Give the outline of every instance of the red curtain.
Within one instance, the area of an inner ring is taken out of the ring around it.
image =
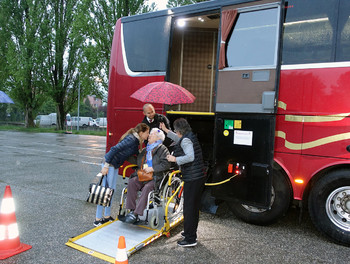
[[[219,69],[223,69],[226,65],[226,42],[227,38],[236,19],[238,14],[237,10],[224,10],[226,11],[222,11],[221,20],[221,41],[220,48],[219,65]]]

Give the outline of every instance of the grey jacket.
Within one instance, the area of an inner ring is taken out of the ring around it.
[[[156,185],[157,186],[158,186],[165,175],[165,174],[170,168],[170,162],[168,162],[166,158],[169,153],[168,149],[162,144],[161,144],[152,150],[152,166],[154,171],[153,174],[153,180],[155,181]],[[142,160],[144,157],[146,153],[146,148],[144,148],[141,153],[137,156],[137,162],[138,168],[142,168]],[[137,176],[137,175],[136,171],[131,177]],[[133,163],[136,163],[135,159]],[[146,160],[144,160],[144,163],[146,163]]]

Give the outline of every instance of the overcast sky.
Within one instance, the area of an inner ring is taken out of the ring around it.
[[[151,2],[149,3],[155,2],[157,4],[158,8],[158,10],[166,9],[167,0],[148,0]]]

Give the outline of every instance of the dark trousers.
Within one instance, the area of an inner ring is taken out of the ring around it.
[[[148,194],[153,190],[154,190],[154,181],[144,182],[139,182],[138,177],[134,177],[129,179],[127,191],[126,208],[127,209],[134,210],[134,212],[138,215],[143,215],[143,212],[147,205],[148,198]],[[141,190],[141,194],[137,203],[136,204],[137,195],[139,190]]]
[[[199,218],[199,212],[201,201],[201,196],[204,188],[205,178],[201,178],[193,181],[185,182],[184,185],[184,212],[183,210],[184,218],[184,230],[185,240],[191,243],[196,241],[197,237],[197,230]]]

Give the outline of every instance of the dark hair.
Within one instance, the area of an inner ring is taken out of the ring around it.
[[[178,118],[180,119],[176,119],[173,124],[174,128],[175,131],[180,133],[181,135],[185,135],[187,133],[192,131],[192,130],[189,124],[186,119],[182,118]]]
[[[123,134],[119,141],[119,142],[124,139],[127,135],[134,133],[140,134],[138,133],[143,132],[147,132],[145,131],[149,130],[149,126],[143,123],[140,123],[134,128],[129,129],[126,133]]]

